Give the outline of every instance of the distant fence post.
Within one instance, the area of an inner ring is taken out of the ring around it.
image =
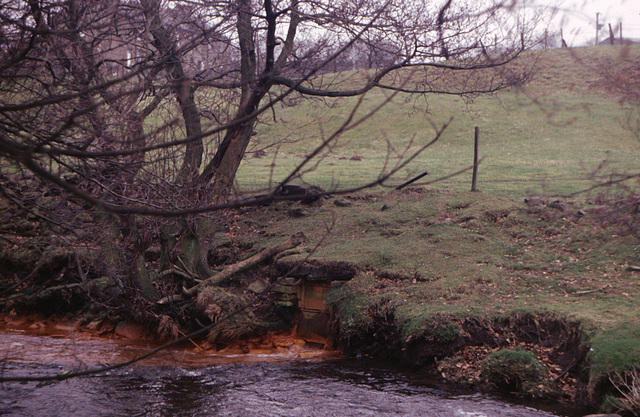
[[[476,125],[474,135],[474,156],[472,176],[472,180],[471,191],[473,192],[477,191],[477,176],[478,162],[479,140],[479,129]]]

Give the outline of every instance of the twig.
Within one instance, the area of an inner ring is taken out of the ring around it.
[[[597,292],[602,291],[612,286],[608,284],[598,289],[597,289],[581,291],[576,291],[578,292],[573,293],[573,295],[584,295],[593,293]]]
[[[580,354],[580,355],[574,358],[572,362],[568,365],[566,369],[559,374],[553,381],[556,382],[560,381],[563,377],[577,365],[582,361],[586,358],[585,357],[589,351],[589,349],[583,349]]]

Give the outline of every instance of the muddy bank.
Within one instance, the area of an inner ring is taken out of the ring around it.
[[[602,394],[590,387],[588,354],[589,346],[584,343],[583,331],[579,323],[547,315],[522,314],[490,320],[470,317],[461,318],[442,315],[433,317],[430,327],[426,327],[422,333],[403,336],[402,325],[388,309],[382,308],[377,311],[369,311],[372,320],[365,326],[345,331],[349,320],[339,316],[334,316],[338,329],[343,329],[338,336],[346,353],[352,356],[368,356],[401,361],[416,366],[421,366],[440,377],[446,382],[484,391],[502,391],[522,397],[579,404],[594,404]],[[534,381],[526,381],[522,384],[502,385],[491,380],[486,360],[493,354],[506,351],[517,351],[531,352],[542,367],[540,377]]]
[[[143,326],[130,322],[104,322],[97,326],[93,323],[83,324],[81,319],[70,315],[45,317],[40,315],[18,316],[4,314],[0,316],[0,332],[3,336],[0,346],[4,351],[5,359],[18,355],[21,361],[31,361],[42,363],[86,364],[115,363],[127,361],[163,344],[164,340]],[[186,340],[136,364],[147,366],[174,366],[177,362],[182,366],[202,366],[214,363],[268,361],[299,359],[335,359],[343,356],[339,350],[329,349],[318,343],[308,342],[289,333],[280,332],[235,341],[224,346],[211,344],[204,338]],[[19,346],[13,346],[11,342],[12,335],[21,335],[34,336],[34,342],[43,343],[44,352],[35,357],[28,358],[21,354]],[[101,349],[95,352],[89,347],[92,343],[109,344],[113,349]],[[50,346],[46,344],[46,340],[59,341]]]

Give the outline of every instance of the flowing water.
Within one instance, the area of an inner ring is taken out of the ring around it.
[[[351,360],[333,357],[313,349],[269,354],[227,355],[207,355],[183,349],[164,353],[140,364],[92,377],[75,378],[55,383],[34,383],[5,382],[0,387],[0,415],[5,416],[462,416],[474,417],[511,416],[517,417],[581,415],[577,409],[549,409],[543,410],[485,395],[452,393],[439,388],[419,373],[388,364],[382,365],[366,360]],[[20,331],[4,331],[0,336],[0,352],[3,356],[1,371],[3,375],[29,375],[58,374],[66,369],[81,369],[89,364],[122,361],[140,353],[142,348],[104,339],[74,339],[58,336],[33,336]]]

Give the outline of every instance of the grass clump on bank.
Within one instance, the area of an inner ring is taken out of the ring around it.
[[[531,352],[519,349],[502,349],[488,355],[482,362],[482,375],[488,382],[501,389],[508,392],[519,391],[529,392],[540,384],[548,374],[547,370],[539,361],[535,354]]]
[[[592,363],[591,369],[591,373],[596,376],[628,371],[634,367],[640,365],[640,327],[637,323],[633,324],[621,323],[618,327],[601,332],[594,337],[589,355]]]
[[[399,316],[402,337],[405,342],[415,339],[423,339],[432,343],[451,343],[455,341],[460,334],[460,329],[456,323],[447,316],[436,313],[431,313],[423,310],[415,314],[407,314],[409,311],[395,311]]]
[[[636,416],[640,411],[640,325],[623,323],[617,327],[596,334],[593,338],[589,353],[590,365],[590,374],[589,388],[595,397],[603,393],[608,393],[601,398],[601,409],[606,412],[613,412],[624,411]]]
[[[374,281],[373,277],[365,274],[359,274],[350,281],[336,290],[330,292],[327,302],[335,307],[337,317],[339,317],[338,325],[340,334],[350,343],[352,338],[359,338],[373,329],[374,325],[373,319],[369,313],[371,302],[369,294],[374,285]]]

